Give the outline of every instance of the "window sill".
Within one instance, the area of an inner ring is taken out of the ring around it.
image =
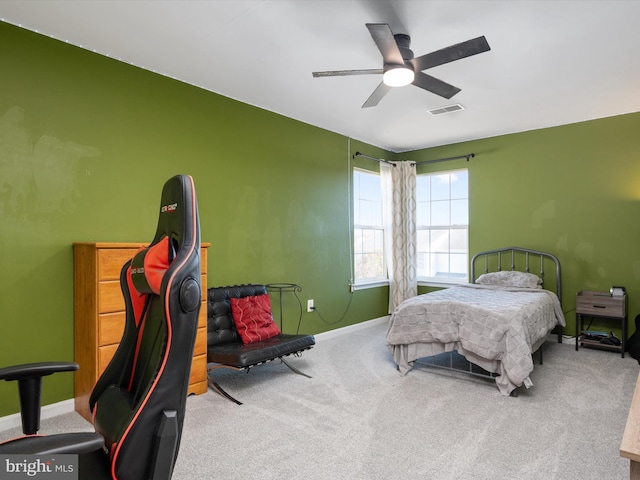
[[[468,281],[448,282],[422,281],[418,281],[418,287],[433,287],[446,288],[459,285],[465,285],[469,283]],[[355,291],[367,289],[372,288],[376,288],[380,287],[389,286],[389,280],[380,280],[366,283],[350,284],[351,291]]]
[[[380,280],[378,281],[369,282],[365,283],[351,284],[351,292],[355,291],[367,289],[372,288],[376,288],[380,287],[389,286],[389,281],[387,280]]]
[[[469,281],[461,281],[453,282],[451,281],[447,282],[425,281],[420,281],[419,279],[418,284],[419,287],[431,287],[448,288],[450,287],[469,284]]]

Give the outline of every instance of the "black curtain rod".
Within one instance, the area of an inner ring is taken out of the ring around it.
[[[469,154],[439,159],[422,161],[418,162],[411,162],[415,165],[429,164],[466,158],[467,162],[468,161],[475,156],[474,152]],[[353,156],[353,158],[361,156],[368,159],[380,162],[389,164],[395,166],[395,163],[382,159],[369,156],[358,151]]]
[[[370,155],[362,154],[361,152],[357,151],[353,156],[353,158],[361,156],[365,158],[383,163],[386,163],[394,166],[395,168],[395,163],[382,159],[369,156]]]
[[[416,165],[435,163],[454,160],[465,158],[468,162],[471,158],[475,157],[475,153],[470,153],[470,154],[451,157],[439,159],[416,162],[412,162]]]

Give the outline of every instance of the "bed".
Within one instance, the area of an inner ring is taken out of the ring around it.
[[[559,259],[549,253],[518,247],[510,247],[477,253],[471,260],[471,278],[473,283],[443,289],[411,298],[399,305],[392,314],[386,336],[386,342],[400,373],[405,376],[416,364],[437,366],[453,370],[463,370],[458,364],[463,363],[464,372],[493,378],[502,395],[515,395],[517,387],[524,385],[527,389],[532,386],[530,375],[533,370],[533,353],[539,350],[542,360],[542,346],[552,331],[557,328],[557,341],[562,342],[562,328],[565,322],[561,307],[561,275]],[[446,353],[449,359],[442,361]]]

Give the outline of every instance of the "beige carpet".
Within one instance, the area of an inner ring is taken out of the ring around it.
[[[545,346],[544,365],[537,365],[532,377],[534,387],[519,392],[518,398],[502,397],[493,383],[416,368],[403,378],[397,372],[383,341],[387,325],[379,324],[344,335],[319,340],[315,348],[292,362],[314,377],[310,379],[294,374],[279,362],[255,368],[249,373],[217,372],[219,383],[245,404],[239,407],[213,392],[189,399],[181,448],[173,480],[214,479],[398,479],[621,479],[628,478],[629,462],[619,457],[618,451],[639,369],[637,361],[607,352],[583,349],[576,353],[574,347],[550,342]],[[74,413],[43,421],[43,433],[67,428],[80,429],[87,426]]]

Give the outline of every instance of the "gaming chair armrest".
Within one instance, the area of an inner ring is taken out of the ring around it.
[[[45,454],[49,455],[58,454],[87,454],[101,449],[104,444],[104,440],[102,436],[95,432],[77,432],[73,433],[56,434],[44,436],[39,435],[23,437],[0,444],[0,454]]]
[[[76,371],[79,367],[77,363],[71,362],[37,362],[0,368],[0,380],[13,381],[18,381],[18,385],[20,401],[23,432],[26,435],[33,435],[39,430],[40,422],[41,392],[42,377],[50,375],[57,372]]]
[[[10,381],[15,380],[19,380],[25,377],[34,376],[46,376],[54,373],[66,371],[76,371],[79,367],[77,363],[73,362],[38,362],[34,363],[16,365],[0,368],[0,380],[5,380]]]

